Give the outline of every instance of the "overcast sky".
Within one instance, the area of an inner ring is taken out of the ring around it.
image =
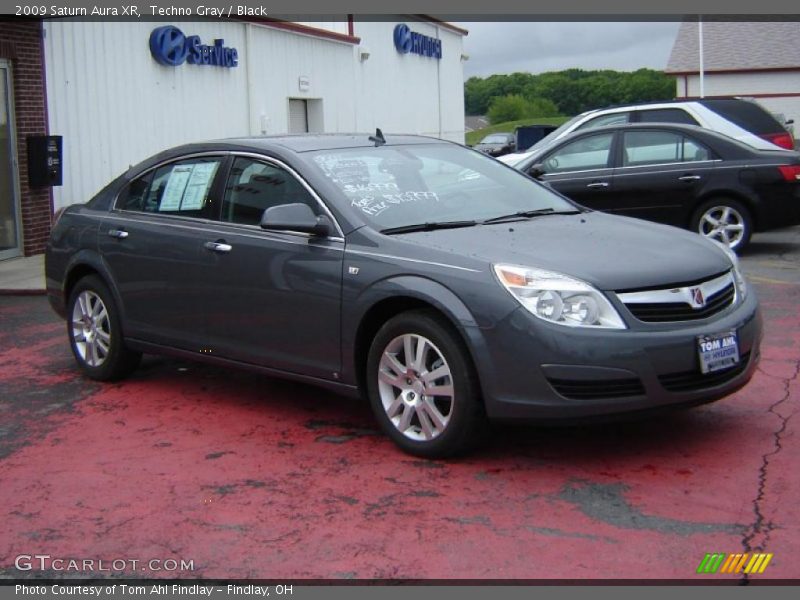
[[[631,70],[646,67],[660,70],[666,66],[680,23],[676,22],[657,23],[649,22],[466,22],[457,24],[469,30],[469,35],[464,38],[464,52],[470,56],[464,64],[464,77],[519,72],[538,73],[569,68]]]

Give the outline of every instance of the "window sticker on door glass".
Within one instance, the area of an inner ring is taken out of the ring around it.
[[[159,206],[159,210],[163,212],[198,210],[202,209],[219,162],[204,162],[195,164],[179,165],[173,168]]]
[[[174,167],[170,174],[168,182],[164,190],[159,207],[159,211],[166,212],[179,211],[183,194],[192,171],[193,165],[180,165]]]

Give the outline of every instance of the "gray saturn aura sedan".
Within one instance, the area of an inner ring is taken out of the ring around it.
[[[758,363],[762,324],[755,295],[741,275],[735,255],[720,245],[678,228],[586,210],[511,167],[462,146],[425,137],[372,135],[319,135],[235,139],[186,145],[157,154],[118,177],[87,203],[69,206],[57,216],[46,255],[47,290],[53,307],[67,322],[68,339],[79,366],[94,380],[112,380],[132,373],[143,353],[159,353],[249,369],[367,397],[382,428],[405,452],[437,458],[465,450],[486,430],[486,420],[574,420],[700,404],[731,394],[750,379]]]

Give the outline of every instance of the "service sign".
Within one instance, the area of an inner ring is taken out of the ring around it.
[[[160,65],[176,67],[186,62],[191,64],[215,66],[230,68],[238,66],[238,52],[236,48],[224,47],[224,39],[215,39],[213,45],[203,45],[198,35],[186,36],[181,30],[174,26],[169,25],[156,28],[151,32],[149,44],[152,56]]]

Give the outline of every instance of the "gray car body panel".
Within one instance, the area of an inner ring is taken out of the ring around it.
[[[387,236],[372,229],[303,154],[326,143],[366,146],[362,137],[314,136],[304,138],[238,140],[186,146],[159,155],[130,170],[85,205],[68,208],[54,228],[46,258],[48,293],[55,310],[64,316],[65,285],[74,269],[94,269],[111,287],[119,307],[127,342],[135,348],[248,368],[325,386],[346,394],[357,393],[359,357],[355,353],[356,337],[366,314],[382,302],[404,298],[431,306],[455,327],[465,342],[478,373],[488,416],[496,418],[556,418],[589,416],[700,402],[724,395],[746,383],[756,367],[762,327],[752,289],[746,299],[705,320],[651,325],[636,321],[620,302],[614,292],[686,284],[730,271],[731,263],[723,251],[697,235],[653,223],[590,212],[573,215],[554,215],[467,228]],[[327,239],[202,220],[177,224],[171,217],[123,214],[110,209],[117,191],[131,178],[156,165],[195,152],[252,152],[282,161],[297,171],[325,202],[344,233],[344,239]],[[546,323],[525,310],[497,281],[492,265],[498,262],[558,271],[584,280],[604,291],[628,325],[628,330],[593,330]],[[666,392],[658,383],[658,375],[695,368],[697,335],[738,330],[741,353],[751,353],[743,372],[718,387],[685,393]],[[556,393],[545,378],[555,373],[560,377],[612,379],[631,372],[641,379],[647,393],[636,398],[570,401]],[[115,246],[131,246],[135,236],[120,240],[105,236],[106,230],[123,224],[141,231],[139,244],[148,259],[120,261]],[[219,256],[201,250],[204,242],[229,237],[238,240],[231,255]],[[418,137],[397,137],[388,143],[447,143]],[[141,305],[157,316],[138,322],[134,316]],[[178,237],[167,243],[164,230],[176,230]],[[169,276],[177,265],[184,269],[177,278]],[[173,268],[160,270],[163,265],[173,260]]]

